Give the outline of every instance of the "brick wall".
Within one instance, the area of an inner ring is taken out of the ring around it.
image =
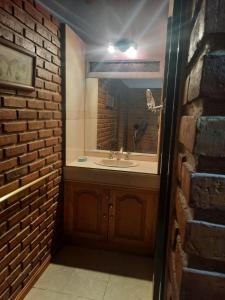
[[[1,124],[0,129],[0,197],[52,171],[55,172],[39,186],[35,186],[23,192],[6,202],[1,203],[0,210],[0,262],[1,266],[0,277],[0,291],[1,299],[12,299],[26,287],[30,280],[50,254],[55,244],[57,227],[60,223],[62,207],[59,195],[61,176],[61,137],[62,133],[61,98],[61,83],[60,40],[59,24],[55,18],[49,15],[41,6],[30,1],[15,0],[11,1],[4,1],[0,0],[0,36],[36,54],[37,61],[35,91],[27,91],[1,88],[0,93],[1,100],[0,115]]]
[[[159,122],[159,118],[160,112],[158,111],[154,113],[148,110],[147,109],[146,94],[145,96],[146,89],[129,89],[129,99],[127,99],[128,105],[128,135],[127,133],[128,139],[128,151],[134,151],[133,144],[134,124],[140,124],[141,121],[146,121],[148,125],[146,131],[141,140],[137,143],[136,152],[145,153],[157,153],[158,137]],[[160,105],[161,89],[151,89],[156,103],[156,105]]]
[[[137,146],[136,152],[145,153],[157,153],[159,117],[159,111],[153,113],[147,110],[147,105],[145,93],[145,89],[132,89],[123,84],[121,80],[99,80],[98,101],[97,141],[97,148],[108,150],[112,148],[112,140],[114,145],[113,149],[118,151],[121,146],[125,147],[127,151],[134,152],[133,142],[134,124],[138,124],[143,120],[147,121],[148,124],[146,132],[140,141]],[[157,104],[160,105],[161,89],[152,89],[153,95]],[[115,98],[115,105],[112,109],[106,106],[108,96],[111,96]]]
[[[117,128],[118,120],[118,100],[112,90],[112,85],[110,80],[99,79],[98,88],[98,110],[97,119],[98,117],[97,126],[97,149],[108,150],[112,148],[112,143],[115,144],[114,148],[117,148],[117,132],[118,126]],[[115,101],[113,108],[107,107],[107,101],[108,97],[114,97]]]
[[[193,10],[190,15],[190,27],[189,50],[185,61],[186,69],[183,97],[181,105],[181,116],[179,130],[176,176],[174,183],[174,191],[171,225],[170,230],[168,261],[167,269],[168,273],[167,287],[167,300],[180,299],[184,300],[201,299],[224,299],[225,291],[225,154],[225,107],[224,103],[225,89],[225,1],[213,0],[193,1]]]

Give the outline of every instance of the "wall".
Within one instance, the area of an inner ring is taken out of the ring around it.
[[[129,99],[127,99],[128,105],[128,151],[133,151],[133,144],[134,124],[139,124],[143,120],[147,121],[148,126],[145,133],[141,139],[137,144],[135,152],[144,153],[150,153],[155,154],[157,153],[158,137],[159,121],[160,123],[159,117],[160,113],[158,110],[155,114],[147,109],[146,95],[145,94],[146,89],[129,89]],[[151,89],[154,98],[156,103],[156,105],[160,105],[161,89]]]
[[[52,252],[55,248],[58,240],[56,232],[61,236],[61,217],[62,207],[59,195],[61,176],[61,144],[62,126],[61,103],[62,99],[61,94],[60,26],[56,19],[50,15],[37,4],[32,1],[23,1],[19,0],[11,1],[0,1],[0,36],[36,54],[37,60],[35,90],[30,92],[12,89],[0,89],[1,98],[0,117],[1,122],[0,129],[1,133],[0,140],[0,197],[53,171],[55,172],[47,179],[27,189],[6,201],[0,204],[0,291],[1,299],[13,299],[24,289],[29,285],[30,281],[41,268],[49,259]]]
[[[66,60],[65,64],[66,72],[66,163],[76,160],[78,156],[84,154],[84,120],[85,98],[85,45],[83,42],[75,32],[66,25],[65,32],[65,36]]]
[[[171,217],[167,271],[168,279],[166,284],[167,294],[167,299],[180,299],[184,300],[197,299],[224,299],[225,291],[225,171],[225,107],[224,103],[225,89],[225,1],[209,0],[207,1],[193,1],[193,5],[189,5],[186,11],[188,15],[190,37],[188,38],[189,48],[187,55],[183,52],[184,68],[184,82],[183,97],[181,105],[176,172],[174,183],[174,194],[172,198]]]
[[[99,79],[98,82],[99,83],[98,88],[98,109],[97,120],[98,118],[97,125],[97,149],[106,150],[112,149],[112,143],[115,144],[113,148],[116,150],[117,148],[117,143],[118,139],[117,135],[118,113],[118,98],[114,92],[117,92],[117,88],[115,86],[115,82]],[[109,97],[113,97],[115,102],[113,107],[107,107],[107,100]]]
[[[85,99],[85,150],[96,150],[97,148],[97,124],[98,102],[98,78],[86,78]]]

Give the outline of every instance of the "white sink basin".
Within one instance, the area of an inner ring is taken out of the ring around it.
[[[98,162],[96,162],[96,164],[101,165],[108,167],[126,168],[133,167],[138,165],[138,163],[133,161],[127,160],[123,160],[107,159],[103,159]]]

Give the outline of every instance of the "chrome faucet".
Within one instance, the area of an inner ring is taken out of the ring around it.
[[[121,159],[123,155],[123,146],[122,148],[121,146],[120,151],[116,152],[116,158],[117,160],[121,160]]]

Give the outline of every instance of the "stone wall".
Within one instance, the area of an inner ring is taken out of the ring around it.
[[[186,68],[185,80],[180,118],[176,172],[174,184],[175,195],[172,200],[173,205],[170,232],[167,271],[168,279],[166,283],[167,295],[168,300],[180,299],[184,300],[201,299],[223,299],[225,294],[225,153],[225,106],[224,102],[225,90],[225,1],[213,0],[193,1],[193,7],[190,18],[190,26],[189,51],[185,62]]]

